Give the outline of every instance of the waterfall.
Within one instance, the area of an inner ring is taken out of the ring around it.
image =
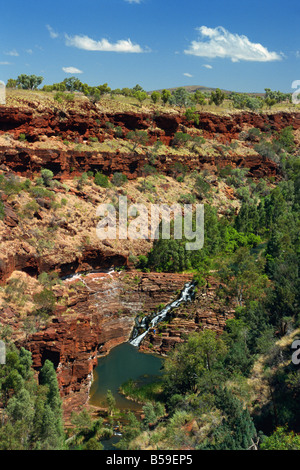
[[[170,311],[176,308],[184,302],[190,301],[192,300],[192,296],[194,292],[194,281],[186,284],[180,295],[180,297],[165,307],[151,320],[150,325],[146,331],[132,340],[131,339],[130,344],[138,348],[144,338],[152,328],[165,319]],[[139,326],[141,327],[145,327],[145,319],[143,319]]]

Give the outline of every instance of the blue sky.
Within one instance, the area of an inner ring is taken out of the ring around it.
[[[278,1],[258,0],[102,0],[53,0],[49,2],[38,2],[34,0],[15,0],[0,6],[0,79],[16,78],[20,73],[42,75],[45,85],[61,81],[67,77],[75,75],[83,82],[93,85],[107,83],[112,88],[132,87],[138,83],[148,91],[156,89],[190,85],[200,85],[238,91],[263,92],[266,87],[292,93],[291,85],[293,81],[300,80],[300,2],[295,0]]]

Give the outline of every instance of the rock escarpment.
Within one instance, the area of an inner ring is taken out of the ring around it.
[[[120,127],[125,135],[130,130],[146,130],[152,138],[159,137],[164,143],[168,144],[176,132],[180,130],[182,125],[202,130],[205,138],[212,138],[219,134],[224,142],[237,137],[244,127],[254,127],[263,130],[269,129],[278,131],[288,126],[298,129],[300,125],[300,112],[257,113],[253,112],[238,112],[227,115],[222,115],[205,112],[199,112],[199,124],[192,123],[186,119],[184,115],[163,113],[107,113],[87,102],[83,102],[80,109],[63,111],[59,109],[35,109],[0,106],[0,134],[9,133],[16,137],[24,133],[29,141],[38,140],[42,135],[50,137],[59,135],[64,139],[75,139],[79,142],[92,137],[96,137],[102,142],[107,136],[107,123]]]
[[[84,150],[66,149],[56,144],[65,140],[79,144],[86,143],[91,139],[96,139],[99,143],[115,139],[114,132],[109,130],[108,123],[114,128],[118,127],[123,132],[121,142],[126,142],[126,137],[129,131],[142,130],[148,134],[148,146],[159,140],[169,147],[177,131],[200,131],[205,139],[213,139],[220,144],[229,143],[234,139],[238,139],[240,132],[251,127],[257,128],[262,131],[267,130],[279,131],[288,126],[296,130],[300,128],[300,113],[281,112],[260,114],[249,112],[234,113],[230,115],[218,115],[211,113],[199,113],[199,124],[190,123],[183,115],[173,114],[116,113],[112,114],[104,113],[87,102],[81,105],[81,109],[63,112],[59,109],[35,110],[0,106],[0,136],[5,135],[17,139],[23,134],[29,143],[39,142],[41,138],[50,139],[46,148],[13,145],[9,144],[0,146],[0,164],[20,175],[30,177],[46,167],[52,171],[57,179],[65,179],[71,174],[81,173],[89,170],[102,172],[109,176],[116,172],[123,172],[130,180],[143,175],[143,170],[149,159],[147,152],[139,155],[128,147],[127,152],[122,149],[95,151],[88,148]],[[256,154],[245,156],[237,151],[224,155],[220,146],[214,155],[195,154],[188,158],[171,151],[168,157],[157,154],[155,167],[161,174],[170,174],[175,163],[185,164],[189,170],[209,169],[214,172],[217,167],[222,168],[228,165],[249,167],[250,174],[256,177],[275,176],[279,173],[277,165],[269,159]]]
[[[0,147],[0,164],[19,175],[30,178],[33,174],[38,175],[42,168],[48,167],[54,173],[56,178],[63,180],[70,177],[70,167],[73,175],[79,174],[88,171],[101,172],[109,176],[117,172],[125,174],[128,179],[135,179],[145,175],[144,171],[145,165],[149,164],[149,156],[132,153],[116,152],[78,151],[72,150],[68,151],[53,149],[46,150],[40,149]],[[183,155],[169,153],[168,157],[159,154],[156,158],[155,168],[160,174],[171,175],[175,164],[186,165],[189,171],[206,169],[214,172],[227,166],[249,168],[249,174],[258,178],[276,176],[279,172],[277,164],[269,159],[259,155],[244,155],[232,152],[225,156],[221,152],[216,155],[201,155],[195,154],[187,158]]]

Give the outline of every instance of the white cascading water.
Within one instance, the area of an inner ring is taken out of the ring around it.
[[[192,299],[192,295],[194,291],[194,284],[195,283],[191,282],[186,284],[179,298],[168,305],[162,310],[151,320],[149,328],[142,334],[130,341],[130,344],[138,348],[144,338],[152,328],[165,319],[170,311],[175,308],[176,308],[184,302],[191,301]],[[143,319],[139,327],[145,327],[145,319]]]

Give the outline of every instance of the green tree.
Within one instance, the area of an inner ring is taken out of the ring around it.
[[[50,315],[54,311],[56,299],[54,294],[52,290],[46,288],[39,292],[35,294],[34,293],[33,299],[35,303],[37,306],[38,311],[36,312],[37,314],[46,315]]]
[[[190,105],[191,105],[192,99],[191,100],[191,95],[185,88],[181,87],[179,87],[173,92],[171,97],[168,101],[173,105],[181,107],[186,107]]]
[[[221,338],[217,338],[216,333],[211,330],[205,330],[199,333],[192,333],[185,343],[179,345],[173,350],[169,354],[164,363],[163,373],[164,381],[168,395],[194,393],[198,390],[198,383],[202,376],[206,371],[211,372],[216,365],[224,356],[226,352],[226,347]]]
[[[9,421],[13,426],[13,431],[19,442],[25,450],[30,448],[31,440],[31,431],[33,427],[34,411],[34,397],[31,397],[30,392],[23,387],[16,395],[11,398],[8,404],[6,409]]]
[[[219,270],[220,279],[228,286],[228,293],[233,296],[234,296],[239,306],[243,306],[251,301],[261,298],[267,285],[267,279],[263,272],[264,266],[264,259],[257,260],[249,251],[249,248],[245,247],[241,247],[232,255],[228,265],[225,261],[225,265]]]
[[[200,90],[196,90],[193,96],[193,99],[195,103],[201,106],[202,106],[206,103],[206,99],[204,93],[203,94]]]
[[[263,441],[260,446],[260,450],[300,450],[300,436],[296,434],[292,431],[288,432],[288,430],[284,427],[278,427],[274,433],[270,436],[263,439]]]
[[[130,442],[141,434],[141,423],[132,412],[128,412],[126,418],[127,424],[123,427],[121,440],[116,444],[116,448],[122,450],[126,450],[130,449]]]
[[[56,374],[53,363],[48,360],[46,360],[40,372],[39,380],[41,385],[45,386],[46,392],[46,402],[43,411],[41,423],[41,433],[42,449],[47,450],[55,449],[58,450],[63,448],[64,442],[64,438],[62,414],[62,401],[60,395]]]
[[[73,76],[73,77],[66,78],[63,82],[65,85],[66,90],[73,93],[75,91],[82,91],[82,82],[77,78]]]
[[[143,421],[147,428],[150,424],[156,424],[159,419],[165,414],[165,410],[164,406],[160,403],[155,403],[147,402],[143,407],[144,418]]]
[[[43,81],[43,77],[34,75],[30,75],[22,74],[17,77],[17,86],[19,86],[24,89],[28,89],[33,90],[37,88]]]
[[[215,391],[216,395],[215,406],[221,410],[223,418],[222,423],[213,430],[206,442],[198,447],[199,450],[249,450],[257,441],[257,434],[254,424],[247,408],[244,408],[244,404],[225,387]]]
[[[170,90],[164,89],[163,89],[161,94],[161,98],[163,102],[165,105],[169,102],[172,95],[171,94]]]
[[[99,443],[96,438],[92,438],[84,445],[83,449],[87,451],[95,451],[104,450],[104,448],[100,441]]]
[[[71,422],[74,427],[75,425],[76,432],[79,433],[86,435],[89,433],[92,427],[92,419],[90,413],[85,409],[84,409],[79,413],[75,413],[73,412],[71,416]]]
[[[176,132],[172,141],[172,145],[176,147],[181,147],[185,146],[188,142],[192,140],[191,134],[190,136],[189,134],[182,132]]]
[[[107,94],[111,92],[111,88],[109,87],[107,83],[105,83],[103,84],[98,86],[97,89],[98,89],[101,96],[105,94]]]
[[[111,391],[112,390],[108,390],[106,395],[106,399],[108,407],[108,412],[109,416],[113,416],[116,410],[116,401]]]
[[[138,145],[145,145],[148,143],[149,139],[149,137],[147,131],[143,130],[137,130],[133,131],[130,131],[126,136],[126,138],[132,141],[133,143],[132,151],[136,151],[135,150]]]
[[[146,92],[142,91],[136,91],[134,94],[134,96],[139,102],[141,104],[148,98],[148,94]]]
[[[151,99],[154,104],[155,104],[160,100],[161,96],[161,94],[159,92],[155,91],[153,91],[151,95]]]
[[[6,86],[7,88],[11,88],[13,89],[17,88],[17,86],[18,84],[16,79],[8,79]]]
[[[220,106],[224,101],[226,96],[227,95],[218,88],[216,90],[211,92],[210,103],[211,104],[215,104],[216,106]]]

